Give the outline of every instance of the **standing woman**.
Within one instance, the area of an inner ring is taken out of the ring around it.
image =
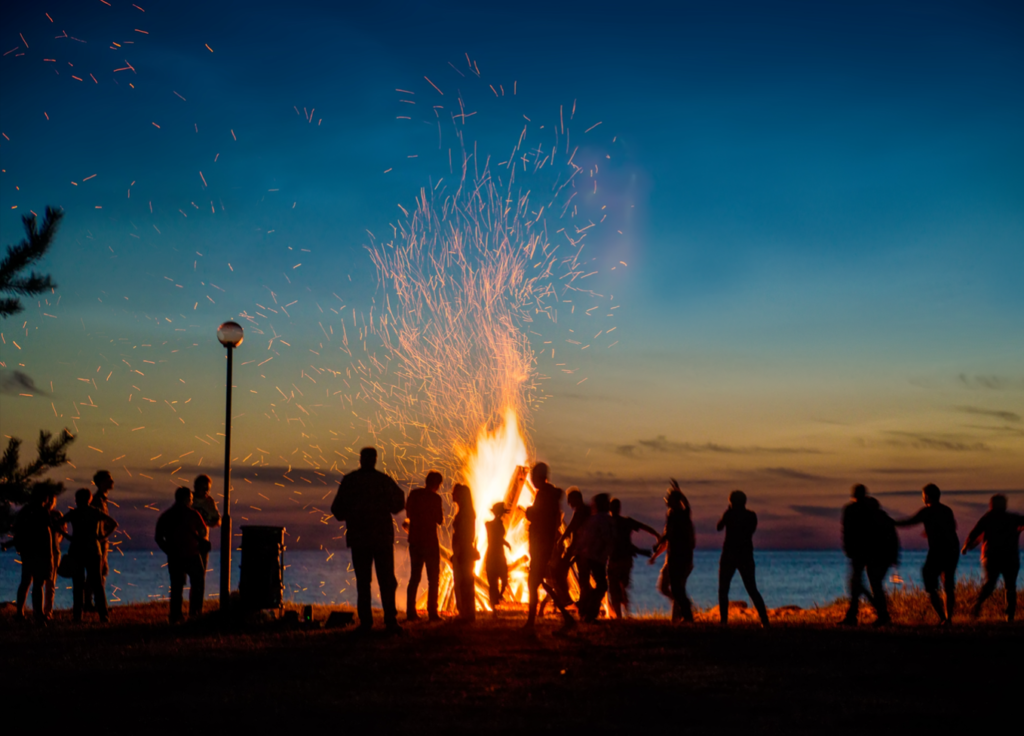
[[[453,522],[452,549],[452,561],[454,584],[459,619],[465,622],[475,621],[475,581],[474,566],[479,557],[475,544],[476,515],[470,488],[463,484],[456,484],[453,489],[452,500],[458,510]]]
[[[65,534],[71,541],[68,553],[73,562],[73,618],[76,623],[81,621],[86,597],[93,597],[101,622],[106,622],[108,618],[106,595],[100,572],[102,562],[103,544],[107,538],[117,527],[117,521],[91,504],[92,495],[87,488],[81,488],[75,493],[76,507],[63,516],[61,523],[63,529],[71,523],[71,533]]]

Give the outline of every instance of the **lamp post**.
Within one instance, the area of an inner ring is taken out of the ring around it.
[[[222,519],[220,569],[220,605],[222,610],[227,610],[230,599],[231,575],[232,527],[230,512],[231,426],[231,416],[233,356],[233,350],[242,343],[244,334],[241,326],[232,321],[221,324],[217,331],[218,340],[227,348],[227,372],[226,395],[224,471],[224,488],[223,492],[224,508]]]

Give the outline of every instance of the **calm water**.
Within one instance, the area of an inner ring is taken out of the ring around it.
[[[818,604],[827,604],[843,595],[847,572],[846,559],[840,551],[765,551],[756,553],[758,585],[769,607],[793,604],[806,608]],[[338,603],[355,604],[354,578],[347,552],[328,553],[315,551],[285,552],[285,599],[300,603]],[[164,556],[159,552],[127,550],[111,554],[107,596],[115,603],[141,602],[165,599],[169,590]],[[696,605],[706,609],[717,604],[717,552],[698,550],[688,590]],[[659,566],[650,566],[639,558],[634,570],[632,595],[636,611],[668,612],[668,604],[655,588]],[[13,601],[20,578],[19,557],[12,551],[0,554],[0,600]],[[924,552],[903,551],[901,566],[892,570],[908,584],[921,584],[920,568],[924,558]],[[979,555],[975,552],[961,559],[958,576],[981,578]],[[404,589],[408,574],[408,560],[400,548],[395,558],[399,582],[399,605],[404,604]],[[61,579],[56,603],[58,608],[71,608],[70,580]],[[216,599],[219,582],[218,564],[211,559],[212,571],[207,574],[208,597]],[[749,601],[737,574],[731,592],[731,599]],[[232,586],[237,586],[237,567]],[[900,584],[890,581],[890,590]]]

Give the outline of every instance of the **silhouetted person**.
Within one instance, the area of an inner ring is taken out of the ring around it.
[[[578,553],[580,537],[580,530],[592,513],[590,505],[586,504],[582,494],[577,487],[571,486],[567,493],[567,503],[573,510],[573,515],[569,523],[555,542],[552,560],[544,589],[549,592],[549,599],[561,609],[572,604],[569,588],[569,573]],[[547,601],[541,605],[542,613]]]
[[[599,616],[602,602],[608,589],[607,567],[615,542],[616,529],[614,520],[611,515],[610,496],[604,492],[594,496],[592,503],[592,512],[580,529],[578,548],[576,555],[581,594],[578,608],[582,620],[593,623]]]
[[[540,586],[544,583],[555,546],[561,521],[560,502],[563,490],[552,485],[548,479],[548,466],[544,463],[537,463],[531,471],[531,481],[536,491],[533,505],[526,510],[526,516],[529,523],[529,549],[530,563],[528,580],[529,594],[529,608],[526,627],[533,627],[536,618]]]
[[[475,563],[480,557],[476,547],[476,516],[471,492],[469,487],[463,484],[456,484],[453,488],[452,502],[457,506],[457,512],[453,520],[452,549],[453,580],[459,619],[465,622],[475,621],[476,604],[475,599]]]
[[[409,621],[419,619],[416,609],[416,599],[423,568],[425,565],[428,584],[427,609],[429,620],[439,622],[438,605],[438,592],[440,568],[440,549],[438,539],[438,526],[444,522],[441,496],[438,492],[444,478],[438,471],[429,471],[426,477],[425,487],[413,489],[406,500],[406,518],[408,522],[408,544],[411,569],[407,588],[406,617]]]
[[[399,631],[395,601],[397,582],[394,572],[394,532],[392,516],[404,510],[404,493],[391,477],[375,469],[377,450],[367,446],[360,451],[360,468],[344,476],[331,509],[335,518],[346,523],[346,543],[350,550],[357,583],[357,606],[361,629],[365,631],[373,627],[371,593],[372,569],[376,571],[386,626],[389,631]]]
[[[504,551],[506,547],[511,549],[511,545],[505,539],[506,530],[503,521],[503,517],[507,511],[504,503],[498,502],[492,506],[491,511],[494,517],[491,521],[486,522],[485,527],[487,535],[487,546],[484,559],[484,564],[489,590],[489,602],[493,613],[497,615],[497,607],[503,598],[508,584],[508,566]]]
[[[757,515],[746,508],[747,497],[745,493],[739,490],[734,490],[729,497],[730,504],[717,525],[717,531],[726,531],[720,563],[719,578],[719,604],[721,623],[727,626],[729,605],[729,589],[734,573],[738,570],[746,590],[759,616],[762,626],[769,627],[769,619],[763,599],[756,586],[755,569],[752,539],[757,527]]]
[[[673,478],[665,500],[667,511],[664,533],[659,537],[649,564],[653,564],[662,551],[667,551],[666,560],[659,576],[658,587],[661,593],[673,601],[672,612],[672,623],[678,623],[681,619],[692,624],[693,620],[692,604],[686,592],[687,580],[694,567],[695,531],[692,521],[690,504],[678,484]]]
[[[210,494],[212,483],[210,476],[203,474],[196,476],[193,485],[192,508],[199,513],[209,530],[220,526],[221,518],[215,499]],[[209,551],[202,553],[203,569],[206,570],[208,566]]]
[[[33,616],[36,622],[44,623],[52,609],[56,568],[59,561],[59,541],[55,545],[54,535],[59,539],[54,516],[56,498],[51,492],[37,490],[15,517],[13,529],[15,546],[21,558],[21,581],[18,587],[16,601],[16,612],[18,617],[23,617],[26,600],[30,587],[32,591]]]
[[[207,526],[201,514],[192,507],[192,491],[187,486],[176,489],[174,505],[160,516],[156,525],[155,539],[159,547],[167,556],[170,579],[170,598],[169,619],[172,624],[182,621],[183,592],[186,576],[190,583],[189,606],[189,620],[195,620],[201,617],[205,592],[205,565],[202,558],[209,550],[209,535]]]
[[[929,547],[922,573],[925,589],[940,620],[940,624],[951,624],[955,609],[955,574],[960,554],[960,547],[955,517],[951,509],[940,502],[941,491],[934,483],[923,487],[922,496],[925,506],[910,518],[894,522],[897,527],[904,527],[923,524]],[[940,575],[942,577],[946,596],[945,607],[938,591]]]
[[[642,550],[633,543],[633,532],[646,532],[656,539],[660,538],[655,530],[642,522],[622,515],[622,501],[614,497],[611,503],[612,519],[615,523],[615,542],[612,546],[612,554],[608,561],[608,601],[616,618],[620,618],[629,613],[629,586],[633,571],[633,558],[640,554],[650,556],[647,550]]]
[[[868,597],[876,612],[876,625],[885,625],[890,622],[884,585],[885,576],[889,567],[895,563],[898,552],[898,538],[894,532],[894,524],[885,512],[881,510],[876,499],[868,497],[866,487],[860,483],[851,488],[852,501],[844,508],[842,518],[842,541],[843,549],[851,564],[850,587],[850,603],[843,624],[856,626],[861,596]],[[870,596],[864,587],[863,580],[866,571],[870,587]]]
[[[1007,603],[1006,610],[1006,621],[1014,621],[1016,606],[1016,583],[1020,565],[1019,537],[1024,528],[1024,516],[1007,511],[1007,500],[1004,494],[996,494],[991,497],[988,511],[981,517],[968,536],[962,549],[964,556],[981,541],[981,560],[986,575],[986,579],[971,613],[976,619],[980,614],[983,603],[994,592],[999,576],[1003,577]]]
[[[111,474],[105,470],[98,470],[93,477],[93,482],[96,487],[96,492],[91,496],[90,505],[109,516],[108,496],[114,485]],[[101,541],[100,546],[101,559],[99,569],[99,587],[105,591],[105,585],[109,570],[108,557],[109,548],[107,538],[114,530],[110,528]],[[96,589],[95,585],[87,580],[85,590],[84,610],[89,611],[96,610],[98,607],[92,599],[92,591]]]
[[[72,560],[73,572],[73,617],[75,622],[81,621],[87,591],[91,595],[102,623],[108,620],[107,603],[102,575],[100,574],[103,544],[108,536],[117,528],[117,522],[107,514],[91,504],[92,496],[88,488],[82,488],[75,492],[76,507],[62,517],[62,526],[71,525],[71,532],[65,534],[71,541],[68,554]]]

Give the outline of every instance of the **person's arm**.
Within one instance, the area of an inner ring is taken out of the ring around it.
[[[345,521],[348,510],[348,494],[345,488],[345,480],[343,479],[339,484],[339,488],[335,498],[331,506],[331,514],[339,521]]]
[[[215,500],[211,497],[207,496],[208,500],[209,511],[211,518],[208,527],[212,528],[221,526],[221,515]]]
[[[961,554],[965,555],[976,547],[981,537],[983,536],[985,523],[987,519],[987,514],[982,516],[969,533],[961,549]]]
[[[158,520],[155,532],[155,540],[159,548],[166,553],[167,549],[166,527],[166,523],[162,515]]]
[[[104,533],[97,536],[101,540],[106,540],[118,527],[118,522],[108,515],[102,512],[97,509],[102,524],[107,531]]]
[[[927,507],[924,507],[911,517],[901,520],[895,520],[893,524],[897,527],[908,527],[923,523],[923,515]]]
[[[642,522],[633,519],[634,531],[643,531],[653,536],[659,543],[662,537],[654,528]]]
[[[716,526],[716,530],[720,532],[725,528],[727,520],[728,514],[728,510],[726,510]]]
[[[405,509],[405,494],[394,480],[388,477],[390,485],[389,492],[389,510],[391,514],[397,514]]]

